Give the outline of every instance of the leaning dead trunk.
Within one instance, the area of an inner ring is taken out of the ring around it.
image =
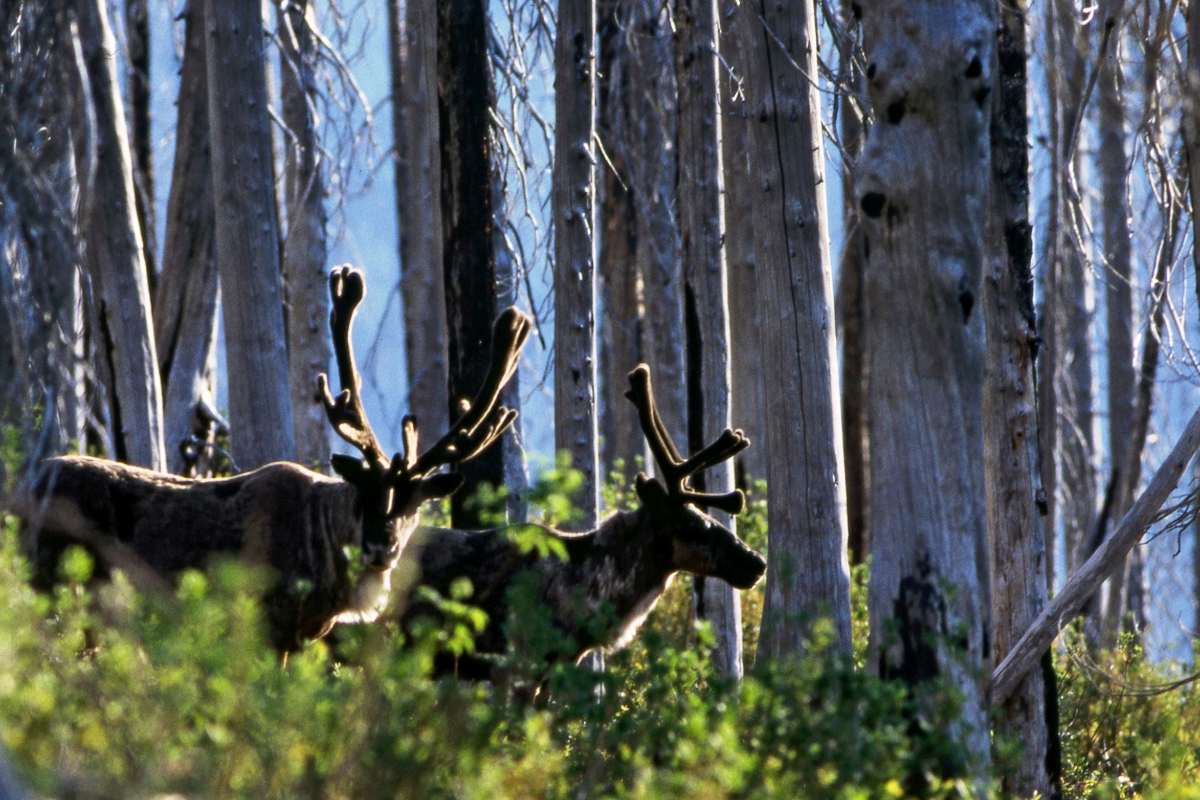
[[[117,458],[154,469],[165,469],[161,390],[156,359],[146,261],[136,208],[128,134],[115,71],[115,45],[104,2],[83,0],[76,5],[79,41],[87,74],[79,76],[88,86],[76,86],[76,102],[90,103],[87,113],[94,126],[91,131],[77,130],[81,147],[93,148],[94,159],[77,158],[94,165],[82,215],[88,266],[98,303],[97,346],[108,363],[112,380],[107,390]]]
[[[976,307],[984,258],[989,166],[989,120],[995,19],[993,3],[895,0],[863,10],[870,100],[879,121],[862,154],[856,183],[863,220],[868,366],[871,377],[867,395],[871,456],[870,507],[889,511],[872,517],[870,594],[871,660],[881,674],[918,686],[936,678],[946,680],[963,699],[955,737],[966,745],[973,759],[972,770],[983,774],[988,760],[988,737],[980,673],[988,661],[986,559],[981,440],[982,328]]]
[[[167,214],[162,270],[155,294],[155,329],[159,368],[165,384],[165,427],[168,470],[178,473],[186,466],[179,446],[195,429],[203,403],[215,404],[215,391],[211,381],[215,366],[218,305],[218,279],[214,243],[215,228],[208,107],[204,4],[192,1],[185,10],[186,31],[177,107],[176,143]]]
[[[696,451],[730,425],[730,399],[729,328],[725,255],[720,103],[717,78],[718,32],[715,0],[679,0],[675,10],[677,33],[679,196],[684,272],[684,321],[686,341],[689,445]],[[741,615],[739,598],[727,583],[699,578],[695,584],[696,616],[711,622],[716,639],[714,662],[720,671],[735,678],[742,675]],[[727,461],[705,476],[706,490],[720,492],[733,489],[733,468]],[[718,512],[715,518],[733,530],[733,518]]]
[[[125,0],[125,28],[128,62],[126,87],[130,98],[129,109],[132,158],[136,209],[143,240],[150,286],[156,291],[156,253],[155,200],[151,106],[151,39],[148,0]]]
[[[314,376],[327,368],[332,354],[324,326],[329,313],[329,298],[326,286],[327,257],[324,179],[318,155],[319,145],[315,107],[317,98],[315,33],[308,27],[315,23],[315,13],[308,9],[307,0],[293,0],[280,8],[282,118],[290,133],[285,145],[284,181],[288,224],[283,253],[283,267],[286,284],[288,369],[297,459],[306,466],[322,469],[330,457],[329,432],[322,409],[313,391]]]
[[[292,458],[295,449],[288,383],[287,354],[283,314],[279,242],[265,76],[262,17],[259,4],[228,0],[206,0],[208,86],[216,229],[216,252],[222,289],[229,390],[232,456],[243,470],[275,460]]]
[[[1045,538],[1037,502],[1039,492],[1036,399],[1033,380],[1037,335],[1033,306],[1032,231],[1029,219],[1029,174],[1025,21],[1021,10],[1001,7],[997,41],[997,74],[991,130],[992,160],[992,198],[988,230],[988,253],[983,292],[987,363],[983,406],[986,497],[992,572],[991,582],[993,663],[998,663],[1046,605]],[[1057,714],[1047,707],[1046,670],[1054,669],[1048,658],[1043,669],[1029,672],[1014,695],[1000,707],[995,723],[996,737],[1019,742],[1024,749],[1012,772],[1001,777],[1004,792],[1018,797],[1052,796],[1059,767],[1048,760],[1056,736]]]
[[[400,242],[400,287],[404,317],[408,397],[406,406],[432,436],[445,431],[447,400],[447,342],[445,286],[442,274],[443,265],[437,85],[437,4],[431,0],[388,0],[394,142],[396,147],[395,186]]]
[[[751,7],[753,14],[746,43],[748,104],[755,180],[759,186],[753,210],[755,251],[760,268],[756,315],[764,362],[771,365],[771,389],[764,409],[768,447],[769,523],[769,562],[760,654],[777,659],[801,655],[817,618],[833,621],[835,651],[848,656],[852,652],[846,514],[843,474],[840,393],[837,373],[832,281],[827,224],[819,95],[807,77],[817,71],[815,9],[811,2],[794,4],[788,9],[760,0]]]

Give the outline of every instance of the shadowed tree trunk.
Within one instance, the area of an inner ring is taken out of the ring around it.
[[[555,57],[555,142],[552,197],[555,241],[554,307],[555,311],[554,343],[555,451],[568,454],[572,466],[583,474],[583,483],[573,501],[582,514],[578,524],[585,529],[595,525],[598,515],[598,463],[596,402],[595,277],[595,101],[596,97],[594,40],[596,21],[594,0],[565,0],[559,4]]]
[[[871,661],[882,676],[919,686],[938,677],[947,681],[963,699],[956,738],[969,748],[971,773],[985,774],[989,748],[980,674],[990,659],[987,630],[987,560],[980,417],[983,370],[983,330],[976,306],[984,260],[989,168],[989,126],[995,20],[991,1],[893,0],[863,11],[870,99],[878,121],[860,159],[855,185],[863,215],[864,299],[871,329],[867,337],[871,507],[889,512],[872,516],[870,593]]]
[[[601,161],[600,203],[599,279],[603,312],[600,321],[600,434],[604,480],[615,468],[617,460],[624,462],[623,477],[631,480],[637,470],[635,459],[641,455],[645,464],[645,446],[634,407],[625,397],[628,372],[643,359],[639,342],[642,324],[639,292],[637,224],[633,194],[630,184],[630,147],[636,139],[627,130],[642,109],[633,103],[629,40],[629,4],[613,0],[602,0],[597,6],[600,75],[604,76],[599,102],[598,130],[601,142],[612,161],[611,168]]]
[[[488,371],[492,324],[499,310],[493,230],[493,155],[490,145],[490,111],[494,106],[494,91],[487,51],[487,11],[482,0],[451,0],[437,5],[437,73],[441,178],[441,213],[443,236],[444,287],[448,328],[448,376],[449,420],[460,417],[459,401],[473,396]],[[466,485],[451,498],[453,526],[474,529],[485,526],[478,510],[467,505],[483,482],[499,487],[504,481],[503,448],[494,446],[478,458],[461,466]]]
[[[116,458],[153,469],[165,469],[161,391],[151,318],[151,308],[144,248],[137,216],[129,141],[115,68],[115,44],[104,3],[94,0],[81,0],[75,4],[79,38],[88,86],[76,86],[77,100],[87,104],[95,142],[85,142],[90,132],[77,131],[81,148],[93,148],[94,160],[77,155],[77,161],[94,165],[87,196],[83,198],[82,226],[86,244],[86,260],[98,302],[97,346],[109,369],[108,396]]]
[[[330,456],[330,429],[314,388],[315,376],[327,370],[332,356],[326,327],[330,308],[327,277],[326,215],[324,205],[325,188],[320,161],[315,104],[317,92],[315,77],[317,55],[311,25],[315,24],[315,15],[308,7],[307,0],[292,0],[279,11],[281,47],[281,91],[283,120],[291,134],[286,140],[284,182],[288,220],[283,259],[286,293],[289,378],[297,459],[306,466],[323,469]]]
[[[725,182],[726,244],[732,382],[731,415],[734,425],[744,431],[754,445],[741,454],[735,466],[737,483],[745,488],[752,488],[754,479],[767,479],[767,441],[764,391],[768,377],[764,371],[760,336],[763,317],[758,307],[757,284],[760,279],[758,258],[755,249],[755,213],[762,209],[760,179],[752,160],[750,119],[754,111],[745,95],[749,81],[755,79],[747,73],[754,48],[761,46],[756,4],[719,0],[722,13],[720,49],[727,68],[720,71],[722,114],[722,152]]]
[[[185,467],[179,445],[195,430],[198,410],[203,402],[215,405],[214,373],[218,306],[218,280],[214,246],[215,229],[208,106],[204,2],[190,2],[185,12],[186,30],[177,107],[176,144],[168,204],[162,270],[156,289],[154,315],[159,368],[165,384],[165,422],[167,466],[174,473]]]
[[[437,85],[437,3],[431,0],[388,0],[393,126],[395,146],[395,187],[400,237],[400,287],[403,304],[408,394],[406,407],[417,419],[424,437],[440,437],[446,428],[447,388],[446,300],[443,265]]]
[[[806,76],[817,72],[815,9],[810,1],[787,8],[760,0],[751,6],[750,29],[746,39],[748,104],[755,178],[760,187],[753,209],[755,251],[760,265],[757,308],[764,363],[772,365],[772,390],[765,400],[764,421],[769,444],[768,477],[772,501],[769,505],[769,561],[759,654],[778,659],[802,655],[814,621],[822,616],[833,621],[835,651],[847,655],[852,651],[840,402],[827,219],[819,95]]]
[[[156,262],[155,189],[153,167],[153,149],[151,103],[151,39],[148,0],[125,0],[125,26],[129,65],[126,85],[130,98],[130,128],[136,208],[144,244],[149,282],[153,294],[156,289]]]
[[[718,53],[716,0],[677,0],[675,9],[678,98],[679,209],[684,271],[684,305],[687,367],[688,445],[696,453],[730,425],[730,395],[729,330],[722,188],[721,125],[718,79]],[[740,678],[742,671],[741,615],[739,597],[729,585],[719,580],[696,578],[694,599],[697,617],[710,621],[716,640],[713,663],[724,674]],[[703,477],[705,490],[725,493],[734,487],[733,465],[727,461],[709,470]],[[716,511],[713,515],[732,530],[735,523],[729,516]]]
[[[278,225],[268,113],[261,9],[258,4],[226,0],[206,0],[207,61],[217,260],[221,285],[228,375],[232,454],[239,468],[248,469],[279,459],[294,459],[295,452],[282,298]]]
[[[678,120],[675,67],[669,9],[661,0],[632,0],[629,26],[631,47],[628,75],[631,107],[638,110],[628,127],[629,178],[635,207],[638,273],[641,277],[645,312],[642,350],[654,376],[656,399],[666,427],[675,442],[687,442],[687,420],[681,244],[679,240],[677,186],[678,164],[675,146]]]
[[[1038,486],[1037,420],[1033,376],[1037,332],[1033,306],[1032,231],[1029,219],[1029,174],[1025,11],[1001,5],[998,31],[996,93],[992,100],[992,199],[988,233],[988,252],[983,292],[987,366],[983,405],[987,519],[990,532],[993,664],[997,664],[1046,605],[1047,596],[1045,569],[1045,539],[1037,506]],[[995,723],[997,736],[1019,742],[1024,749],[1012,772],[1001,776],[1003,790],[1014,797],[1049,796],[1057,790],[1057,714],[1046,708],[1046,674],[1037,670],[1029,672],[1016,692],[1001,706]]]

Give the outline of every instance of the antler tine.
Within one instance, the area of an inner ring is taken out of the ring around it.
[[[654,398],[649,367],[642,363],[629,373],[630,387],[625,396],[634,404],[638,412],[639,421],[654,458],[669,485],[678,482],[682,477],[678,471],[683,460],[670,435],[658,414]]]
[[[739,515],[745,509],[745,496],[741,489],[723,493],[707,493],[688,489],[680,492],[678,496],[685,501],[700,507],[713,508],[723,511],[732,515]]]
[[[442,465],[465,462],[477,456],[497,439],[517,416],[515,411],[501,407],[494,423],[481,429],[484,422],[493,417],[501,392],[518,368],[520,353],[532,329],[532,321],[516,307],[509,307],[496,320],[493,331],[492,355],[488,373],[473,401],[445,435],[415,459],[409,471],[412,475],[425,475]]]
[[[741,430],[726,429],[718,438],[697,453],[691,456],[681,465],[680,470],[684,476],[690,476],[735,456],[738,453],[749,447],[751,443]]]
[[[318,392],[331,425],[342,438],[355,447],[377,468],[385,468],[389,462],[369,424],[361,399],[361,379],[354,359],[351,337],[351,330],[356,312],[366,292],[363,274],[349,265],[343,265],[332,269],[329,279],[332,308],[330,316],[330,326],[342,389],[336,397],[331,394],[327,375],[323,372],[318,375]]]

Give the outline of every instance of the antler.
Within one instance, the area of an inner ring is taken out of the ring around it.
[[[625,395],[636,407],[642,429],[670,496],[684,502],[737,514],[743,510],[746,496],[739,490],[723,493],[709,493],[693,490],[687,481],[691,476],[734,456],[751,444],[741,430],[726,429],[716,440],[685,460],[680,454],[658,413],[652,390],[650,371],[647,365],[640,364],[629,374],[630,388]]]
[[[332,269],[329,280],[332,305],[330,324],[342,390],[336,397],[331,396],[327,374],[323,372],[318,375],[318,394],[323,403],[330,424],[342,438],[361,452],[375,470],[388,470],[389,462],[368,421],[361,399],[361,381],[352,350],[351,332],[354,316],[366,292],[363,274],[348,264]]]
[[[503,434],[517,417],[517,411],[497,404],[501,391],[517,370],[521,350],[532,329],[532,321],[515,307],[509,307],[499,316],[494,325],[491,362],[488,374],[473,401],[463,404],[463,413],[444,436],[423,453],[417,456],[417,430],[412,416],[404,419],[404,473],[412,476],[425,476],[443,465],[462,463],[473,459],[485,450]]]

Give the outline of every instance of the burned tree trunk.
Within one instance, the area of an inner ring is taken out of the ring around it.
[[[77,156],[77,161],[87,162],[92,171],[80,218],[86,242],[86,260],[98,302],[97,348],[108,363],[110,378],[108,393],[116,458],[153,469],[165,469],[161,389],[156,358],[145,252],[136,212],[131,155],[114,60],[115,45],[104,2],[81,0],[75,6],[84,69],[75,88],[77,103],[85,106],[91,130],[78,130],[79,151],[90,150],[94,158]]]
[[[688,405],[688,443],[696,451],[730,425],[730,400],[729,327],[725,254],[720,102],[717,77],[718,55],[716,0],[677,0],[675,11],[677,34],[679,198],[682,241]],[[740,599],[729,585],[720,581],[699,578],[695,585],[696,616],[711,622],[716,639],[714,663],[721,672],[739,678],[742,673],[742,652]],[[732,465],[725,463],[705,476],[705,490],[723,493],[733,488],[734,479]],[[717,512],[717,520],[733,529],[733,518]]]
[[[176,145],[168,204],[162,270],[155,296],[155,329],[159,368],[164,382],[167,467],[171,472],[179,472],[185,467],[180,445],[196,429],[202,405],[215,403],[214,373],[218,306],[218,280],[214,246],[215,227],[209,123],[204,8],[203,2],[190,2],[186,10],[186,33],[177,106]]]
[[[443,236],[444,287],[448,328],[448,377],[449,419],[455,419],[461,414],[457,404],[480,384],[487,372],[492,320],[496,319],[498,294],[493,231],[493,155],[490,144],[490,111],[494,105],[494,91],[487,49],[487,11],[481,0],[454,0],[437,4],[437,73],[441,176],[441,213]],[[504,478],[502,449],[495,447],[462,469],[466,484],[452,499],[452,521],[456,528],[482,528],[479,512],[467,504],[483,482],[499,487]]]
[[[1001,7],[997,41],[996,95],[991,99],[992,197],[988,229],[988,251],[983,288],[983,309],[986,334],[986,370],[983,406],[984,458],[988,528],[991,545],[992,663],[998,664],[1026,628],[1039,616],[1047,601],[1045,538],[1037,502],[1039,490],[1036,413],[1033,373],[1037,335],[1033,304],[1032,229],[1029,219],[1029,174],[1025,16],[1021,9]],[[995,724],[997,736],[1019,742],[1024,750],[1012,773],[1001,776],[1003,791],[1016,797],[1053,796],[1059,768],[1052,755],[1057,753],[1057,714],[1047,707],[1047,679],[1053,679],[1052,664],[1048,658],[1043,671],[1029,672],[1018,689],[1000,708]]]
[[[823,616],[833,621],[835,651],[849,656],[852,645],[839,383],[837,373],[832,281],[827,225],[819,96],[807,77],[817,71],[815,9],[812,3],[795,4],[788,9],[760,0],[753,6],[752,37],[747,37],[747,90],[754,171],[759,187],[753,212],[755,250],[760,267],[757,308],[764,363],[772,365],[772,386],[764,412],[769,449],[768,460],[770,555],[760,653],[776,659],[801,655],[815,621]]]
[[[863,215],[864,297],[871,330],[867,336],[869,433],[871,444],[871,507],[889,511],[872,517],[870,594],[871,660],[881,675],[918,686],[938,677],[946,680],[963,698],[956,737],[968,747],[976,774],[985,772],[989,747],[980,673],[989,662],[987,576],[980,415],[983,363],[982,324],[976,309],[984,258],[990,154],[989,133],[995,20],[993,3],[897,0],[879,3],[862,14],[870,100],[879,121],[862,153],[855,185]]]
[[[125,0],[125,26],[129,65],[126,85],[130,97],[129,112],[134,185],[137,213],[143,240],[149,283],[152,289],[156,289],[156,240],[151,103],[151,39],[148,0]]]
[[[275,198],[264,61],[262,17],[258,5],[230,0],[206,0],[208,86],[216,228],[216,251],[222,290],[228,374],[232,452],[237,465],[244,470],[275,460],[293,458],[295,450],[288,381],[287,354],[283,315],[277,210]]]
[[[330,456],[329,430],[313,388],[314,376],[327,368],[332,354],[324,327],[329,313],[329,297],[326,285],[327,258],[324,179],[318,155],[319,147],[315,107],[317,90],[315,76],[317,55],[311,26],[316,20],[306,0],[294,0],[279,8],[281,48],[281,92],[283,119],[292,136],[286,142],[284,176],[288,228],[283,251],[283,266],[286,285],[289,381],[297,458],[304,466],[323,468]]]
[[[437,3],[430,0],[389,0],[388,4],[395,168],[395,188],[400,236],[400,285],[404,318],[408,397],[406,406],[430,435],[441,435],[446,426],[447,378],[446,304],[443,265],[437,85]]]
[[[569,455],[572,466],[583,474],[583,484],[574,500],[582,515],[579,523],[587,528],[596,523],[599,502],[596,397],[595,290],[595,98],[595,0],[565,0],[559,4],[555,57],[555,135],[552,196],[555,245],[554,307],[555,311],[554,343],[555,451]]]

